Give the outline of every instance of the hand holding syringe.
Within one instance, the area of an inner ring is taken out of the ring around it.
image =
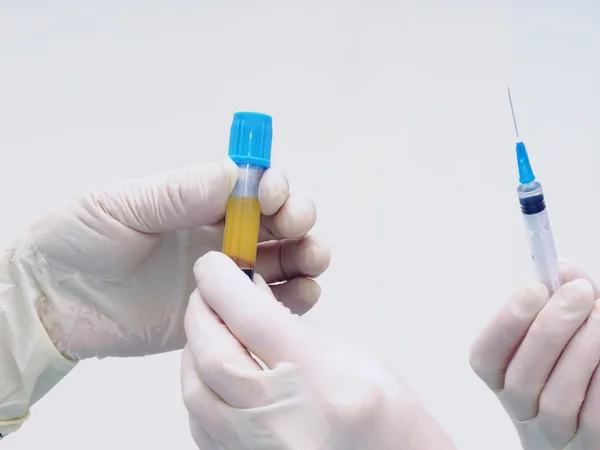
[[[547,289],[536,282],[516,290],[474,341],[470,356],[471,367],[497,396],[512,421],[519,436],[522,448],[528,450],[548,450],[553,449],[586,450],[600,448],[600,332],[600,288],[584,270],[566,264],[559,269],[541,185],[535,180],[525,147],[517,132],[516,150],[519,170],[520,185],[517,190],[525,222],[532,255],[538,276]]]

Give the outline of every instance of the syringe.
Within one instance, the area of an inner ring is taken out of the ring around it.
[[[556,251],[551,229],[543,192],[541,184],[537,181],[531,167],[525,144],[520,140],[509,87],[508,95],[517,138],[516,151],[520,184],[517,189],[518,196],[525,223],[530,249],[536,272],[540,280],[547,288],[551,296],[562,284],[562,279],[559,270]]]

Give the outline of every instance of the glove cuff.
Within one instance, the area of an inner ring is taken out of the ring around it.
[[[58,351],[49,337],[40,319],[38,312],[44,297],[31,271],[31,266],[35,264],[38,268],[43,270],[44,260],[35,259],[30,235],[26,233],[12,246],[0,255],[0,434],[4,435],[17,431],[29,415],[29,408],[49,391],[74,368],[77,362],[69,360]]]

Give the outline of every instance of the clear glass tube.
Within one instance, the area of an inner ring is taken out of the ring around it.
[[[261,217],[261,209],[258,195],[259,183],[266,169],[262,167],[250,164],[239,164],[239,171],[238,178],[227,203],[223,245],[223,253],[229,256],[238,266],[245,273],[252,279],[254,274]]]

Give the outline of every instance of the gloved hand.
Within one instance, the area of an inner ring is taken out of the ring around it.
[[[181,349],[185,343],[183,320],[189,297],[195,287],[193,264],[205,252],[221,249],[223,221],[227,199],[237,177],[237,166],[228,159],[222,163],[187,168],[145,178],[125,181],[86,193],[77,200],[37,220],[0,259],[0,433],[15,431],[27,416],[29,407],[71,370],[75,360],[93,357],[138,356]],[[313,201],[289,193],[287,179],[275,168],[265,172],[259,188],[259,197],[264,215],[257,258],[257,271],[270,283],[284,283],[273,286],[273,295],[300,313],[305,312],[319,299],[320,288],[313,278],[321,274],[329,264],[329,250],[313,237],[306,236],[317,218]]]
[[[531,285],[517,291],[491,321],[474,342],[470,356],[470,362],[475,372],[495,393],[513,421],[525,450],[600,450],[600,371],[596,369],[600,361],[600,299],[600,291],[586,273],[563,262],[561,270],[565,284],[549,299],[547,288],[540,284]]]
[[[257,277],[254,284],[223,254],[211,252],[200,259],[194,269],[199,288],[192,295],[185,319],[185,327],[188,339],[182,359],[182,384],[184,401],[189,412],[191,429],[195,441],[201,450],[236,449],[360,450],[371,449],[441,450],[454,449],[454,445],[422,405],[394,373],[379,360],[317,331],[275,299],[263,280]],[[260,359],[265,369],[251,356],[250,352]]]
[[[76,359],[112,356],[135,356],[181,349],[185,342],[183,319],[189,297],[195,286],[192,269],[196,260],[209,250],[220,250],[222,243],[222,221],[227,200],[237,176],[237,166],[227,159],[224,163],[184,169],[149,178],[127,181],[88,193],[72,204],[43,218],[31,227],[32,248],[47,263],[37,277],[46,296],[41,309],[42,319],[54,343],[63,354]],[[290,302],[292,306],[305,313],[318,299],[320,292],[318,284],[310,278],[320,275],[329,264],[329,250],[312,237],[304,237],[316,221],[316,211],[312,200],[289,194],[287,180],[277,169],[270,169],[262,177],[259,196],[264,216],[261,240],[257,256],[257,272],[264,275],[269,283],[288,282],[274,287],[275,295]]]

